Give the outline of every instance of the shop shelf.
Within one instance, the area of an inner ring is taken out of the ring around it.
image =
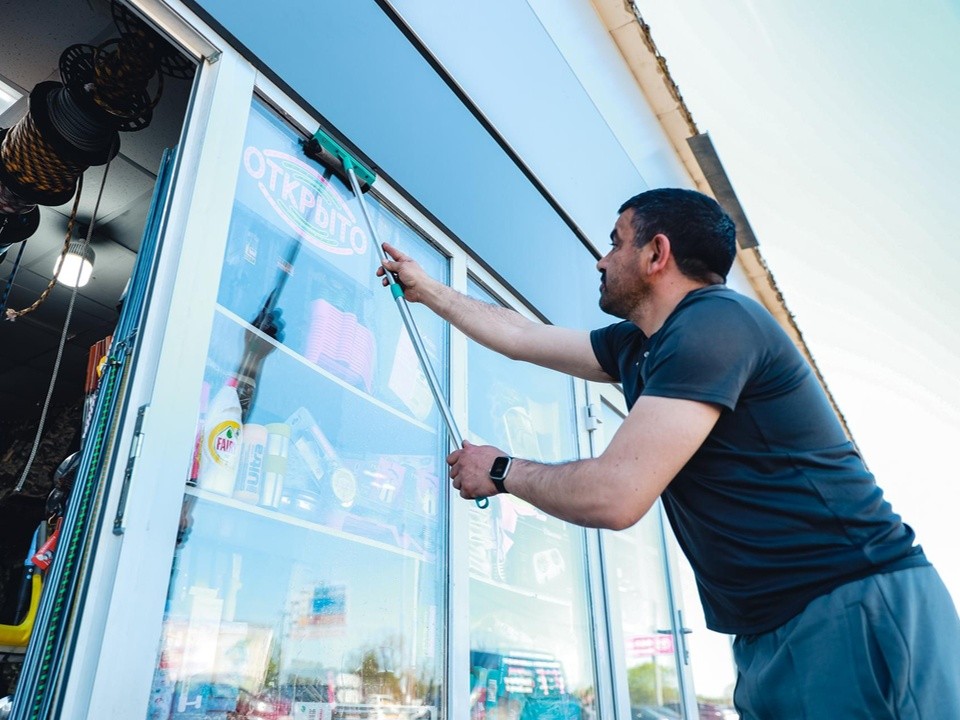
[[[217,304],[217,312],[226,318],[241,326],[244,330],[255,334],[310,371],[337,385],[355,397],[376,407],[426,432],[435,433],[435,428],[390,405],[310,361],[284,344],[265,334],[225,307]]]
[[[393,544],[337,529],[321,523],[271,509],[262,507],[198,488],[187,486],[185,494],[207,503],[211,503],[241,514],[265,519],[281,527],[285,526],[307,530],[313,533],[339,539],[377,549],[399,556],[429,563],[435,558],[422,551],[409,549],[402,546],[403,541],[398,533],[396,537],[397,543]],[[232,544],[237,547],[249,542],[260,542],[254,538],[241,536],[230,539]]]
[[[505,583],[471,575],[471,581],[515,595],[534,599],[544,602],[564,607],[571,607],[572,601],[570,597],[563,597],[551,595],[540,590],[523,587],[513,584]]]

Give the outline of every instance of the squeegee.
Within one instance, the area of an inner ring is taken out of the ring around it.
[[[333,167],[341,166],[358,201],[367,228],[382,264],[388,259],[376,232],[363,196],[364,191],[368,190],[376,180],[376,174],[356,158],[321,128],[304,145],[304,151],[307,156]],[[428,356],[422,339],[404,295],[403,287],[393,273],[385,272],[388,285],[429,385],[431,392],[445,422],[451,440],[458,449],[463,447],[463,439],[454,419],[453,414],[442,392],[440,384]],[[477,507],[484,508],[489,505],[489,498],[476,498]]]

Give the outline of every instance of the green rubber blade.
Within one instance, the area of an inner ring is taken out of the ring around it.
[[[321,128],[318,129],[307,146],[308,150],[310,143],[315,143],[323,151],[337,159],[342,164],[345,171],[353,169],[361,185],[370,186],[376,181],[376,174],[351,154]]]

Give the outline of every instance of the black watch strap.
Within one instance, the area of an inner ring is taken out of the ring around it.
[[[496,458],[489,472],[489,476],[494,485],[499,493],[510,493],[505,487],[504,482],[512,464],[513,458],[508,456],[501,456]]]

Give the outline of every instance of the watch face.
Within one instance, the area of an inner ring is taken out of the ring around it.
[[[495,459],[490,471],[490,476],[494,478],[503,479],[510,465],[510,458],[502,456]]]

